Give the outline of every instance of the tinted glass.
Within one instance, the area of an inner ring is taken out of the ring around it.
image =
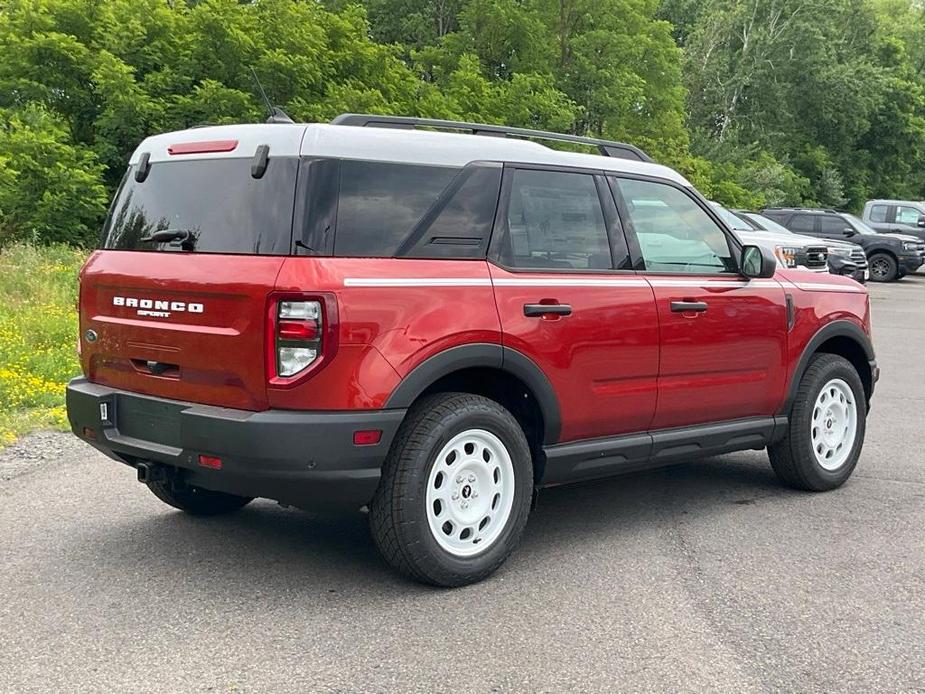
[[[896,223],[911,225],[917,225],[917,223],[921,214],[918,209],[912,207],[902,206],[898,206],[896,214]]]
[[[711,202],[712,207],[729,228],[739,231],[753,231],[754,227],[748,222],[741,218],[736,214],[719,204],[720,203]]]
[[[502,170],[500,166],[477,166],[464,169],[444,191],[437,205],[419,221],[412,233],[404,240],[398,250],[397,255],[422,258],[475,258],[484,256],[489,238],[499,195]]]
[[[810,233],[814,232],[815,226],[815,218],[813,215],[797,214],[792,217],[787,225],[790,230],[797,233]]]
[[[857,216],[849,213],[843,213],[838,216],[848,223],[843,228],[851,227],[857,232],[861,234],[876,235],[876,231]]]
[[[593,175],[529,170],[514,170],[508,207],[506,248],[502,251],[502,262],[510,266],[526,268],[591,269],[609,269],[613,267],[611,254],[602,207]]]
[[[871,207],[870,216],[870,221],[877,223],[886,222],[887,216],[887,211],[888,207],[885,205],[875,205]]]
[[[748,212],[750,213],[742,213],[757,225],[764,230],[779,233],[794,233],[774,220],[764,215]]]
[[[104,228],[102,246],[107,249],[179,251],[182,247],[176,242],[153,243],[141,240],[156,231],[169,230],[189,233],[193,252],[251,254],[290,254],[293,206],[298,159],[270,157],[266,172],[258,180],[251,176],[251,159],[219,159],[156,163],[151,165],[147,178],[142,182],[136,182],[131,168],[121,187]]]
[[[401,244],[459,171],[454,168],[344,160],[341,164],[339,196],[334,254],[338,256],[389,257],[395,255]]]
[[[820,230],[823,235],[833,237],[840,237],[845,236],[845,230],[851,228],[849,223],[845,220],[839,217],[831,216],[823,216],[820,220]]]
[[[704,274],[712,274],[733,271],[735,267],[727,238],[721,229],[695,201],[681,190],[665,184],[627,179],[617,179],[619,189],[640,245],[647,270],[669,272]]]

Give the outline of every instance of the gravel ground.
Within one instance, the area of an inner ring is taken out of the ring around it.
[[[66,434],[39,433],[0,453],[0,692],[12,692],[515,691],[925,691],[925,476],[920,441],[925,373],[925,275],[888,286],[872,286],[876,342],[883,373],[870,418],[867,443],[858,470],[846,487],[827,494],[800,494],[778,486],[762,453],[736,454],[610,481],[545,491],[530,521],[522,547],[495,578],[455,592],[423,588],[390,574],[376,555],[361,516],[318,518],[259,500],[234,516],[208,520],[189,518],[164,506],[118,465]]]

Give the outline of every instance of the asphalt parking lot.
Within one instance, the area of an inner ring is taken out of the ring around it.
[[[650,473],[543,492],[521,548],[494,578],[455,592],[425,588],[392,575],[376,554],[361,516],[319,518],[260,500],[231,517],[202,520],[171,511],[134,480],[132,473],[67,435],[42,434],[0,453],[0,692],[348,691],[364,692],[601,691],[925,691],[925,469],[921,441],[925,399],[925,273],[891,285],[871,285],[876,346],[883,373],[869,420],[867,442],[856,474],[844,488],[827,494],[796,493],[779,487],[763,453],[734,454]]]

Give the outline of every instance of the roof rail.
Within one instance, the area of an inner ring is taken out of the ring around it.
[[[650,162],[654,160],[642,150],[630,144],[581,136],[505,126],[445,120],[410,117],[344,113],[332,120],[331,124],[364,127],[403,128],[409,129],[420,128],[430,128],[444,130],[463,131],[476,135],[529,138],[552,141],[567,142],[593,146],[604,156]]]
[[[816,212],[840,214],[844,212],[842,211],[831,208],[810,207],[796,206],[769,206],[764,208],[767,210],[782,210],[795,211]]]

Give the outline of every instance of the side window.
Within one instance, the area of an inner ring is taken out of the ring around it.
[[[872,205],[870,212],[870,221],[876,223],[886,223],[888,206],[886,205]]]
[[[798,214],[793,216],[787,226],[792,231],[798,233],[810,233],[814,232],[815,223],[815,219],[814,215]]]
[[[339,198],[337,212],[334,256],[392,257],[408,235],[460,170],[455,168],[345,160],[341,164]]]
[[[915,226],[917,223],[921,214],[918,209],[906,206],[898,206],[896,214],[896,223]]]
[[[728,240],[722,230],[696,202],[682,191],[670,185],[629,179],[616,179],[618,189],[622,197],[640,245],[646,269],[652,271],[704,274],[713,274],[735,271],[736,264],[733,260]]]
[[[820,223],[821,235],[832,238],[840,238],[846,236],[846,230],[851,228],[849,223],[844,219],[838,216],[825,215],[821,218]]]
[[[594,177],[588,174],[519,169],[513,170],[508,207],[506,236],[500,258],[505,265],[520,268],[543,269],[611,269],[613,265],[610,246],[602,207]]]
[[[465,258],[484,257],[490,235],[498,200],[501,182],[502,166],[474,166],[463,169],[441,196],[439,201],[418,223],[396,252],[398,256],[420,258]]]

